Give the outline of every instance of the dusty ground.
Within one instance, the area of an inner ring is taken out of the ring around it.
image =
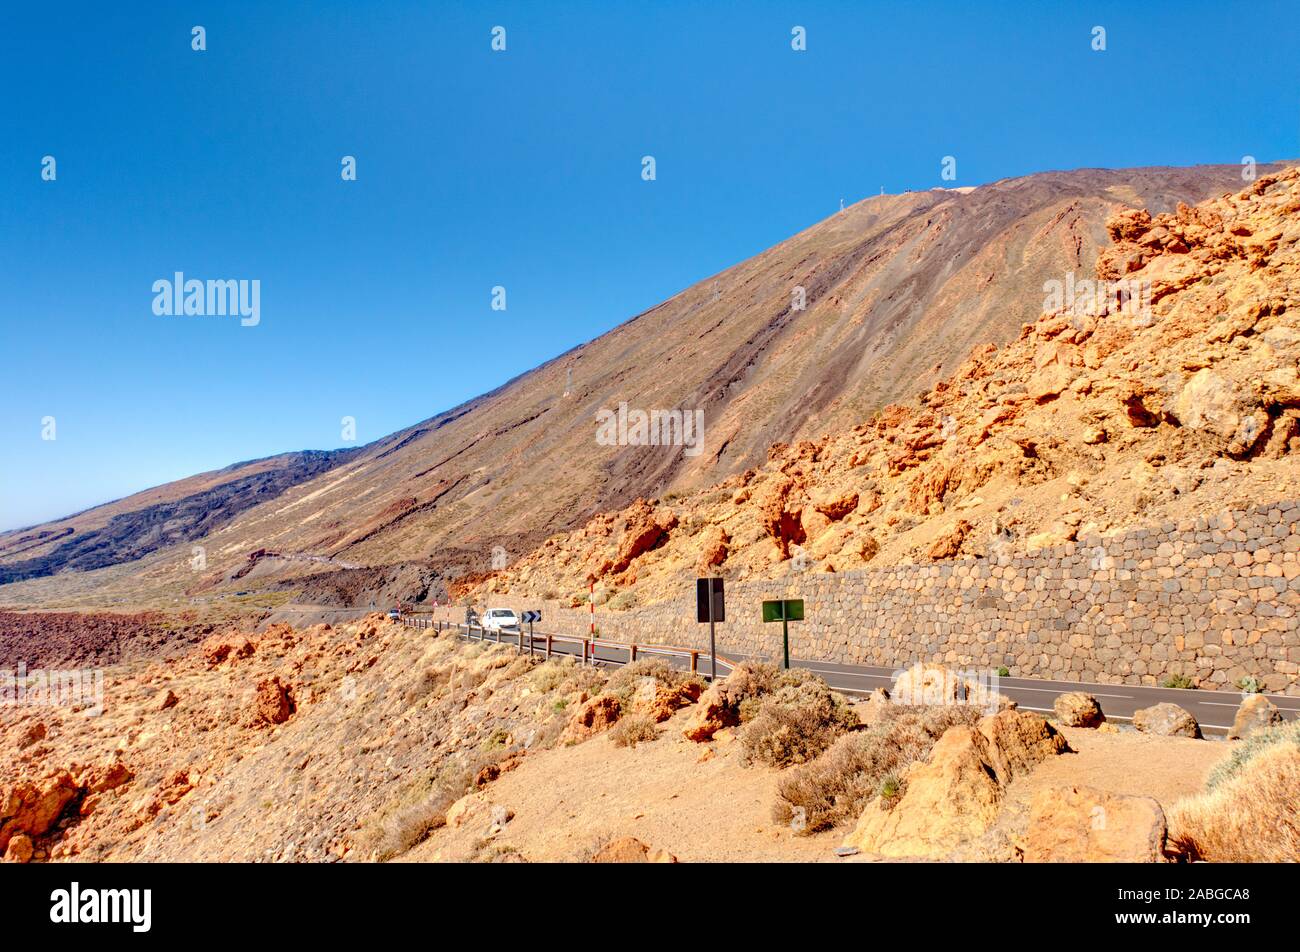
[[[574,747],[561,748],[538,755],[478,795],[485,805],[476,815],[489,818],[491,804],[508,806],[516,815],[496,839],[497,846],[514,846],[529,861],[569,861],[587,856],[594,847],[621,836],[634,836],[657,849],[667,850],[684,862],[830,861],[840,838],[832,831],[814,836],[799,836],[770,818],[779,771],[761,766],[746,766],[738,743],[699,744],[682,738],[680,729],[687,712],[680,712],[662,726],[659,739],[630,748],[618,748],[606,734]],[[409,861],[459,861],[478,853],[487,823],[467,823],[458,829],[443,829],[404,857]],[[708,749],[716,753],[701,764],[700,758]]]
[[[632,749],[615,747],[605,735],[578,746],[541,753],[481,793],[464,826],[442,829],[402,858],[406,861],[456,862],[482,857],[489,848],[512,851],[531,861],[571,861],[589,856],[597,846],[621,836],[634,836],[653,848],[669,851],[681,861],[746,862],[838,861],[833,852],[848,831],[847,826],[804,837],[772,821],[770,813],[776,797],[777,770],[745,763],[738,743],[701,745],[683,739],[679,729],[687,712],[678,713],[655,740]],[[1003,825],[1022,833],[1033,792],[1043,787],[1086,785],[1117,793],[1154,797],[1166,810],[1180,797],[1200,792],[1211,769],[1231,748],[1224,742],[1148,736],[1125,729],[1117,734],[1079,728],[1061,728],[1073,751],[1040,764],[1031,775],[1011,784],[1003,811]],[[498,834],[490,835],[492,809],[498,805],[513,811],[515,816]],[[701,764],[700,757],[709,748],[716,753]]]
[[[1049,759],[1038,766],[1032,775],[1012,783],[1008,790],[1010,800],[1027,802],[1036,790],[1044,787],[1083,784],[1114,793],[1154,797],[1167,810],[1177,798],[1201,792],[1209,772],[1231,750],[1228,742],[1172,737],[1157,737],[1128,730],[1115,734],[1082,728],[1059,727],[1074,752]]]

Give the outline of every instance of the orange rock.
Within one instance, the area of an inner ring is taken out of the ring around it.
[[[296,711],[296,705],[291,691],[277,676],[259,682],[256,687],[253,715],[253,721],[274,724],[281,724],[288,720]]]
[[[71,802],[82,793],[82,789],[68,770],[55,770],[38,781],[20,781],[8,787],[0,788],[0,849],[6,848],[13,837],[19,834],[38,837],[46,833]]]
[[[676,857],[662,850],[653,850],[635,837],[625,836],[613,840],[603,846],[591,859],[591,863],[678,863]]]
[[[1024,856],[1025,862],[1163,862],[1167,831],[1165,816],[1158,802],[1149,797],[1125,796],[1085,787],[1073,786],[1039,790],[1032,799]]]

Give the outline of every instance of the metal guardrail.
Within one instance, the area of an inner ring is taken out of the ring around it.
[[[519,652],[527,651],[530,655],[543,652],[546,659],[550,659],[557,653],[580,657],[580,664],[630,664],[642,656],[653,655],[680,658],[689,661],[689,669],[692,674],[701,674],[698,657],[709,654],[699,649],[653,644],[628,643],[598,638],[531,631],[526,634],[520,626],[513,629],[489,628],[480,624],[467,624],[401,615],[398,620],[403,626],[442,632],[455,629],[459,635],[471,641],[493,641],[500,644],[513,644]],[[626,659],[596,657],[596,651],[601,648],[626,652]],[[556,652],[556,644],[570,644],[581,647],[581,652]],[[729,669],[735,664],[719,655],[718,662]],[[510,640],[503,640],[503,633]]]

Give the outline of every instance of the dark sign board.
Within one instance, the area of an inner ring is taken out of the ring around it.
[[[719,622],[725,622],[724,585],[722,578],[699,578],[697,582],[697,619],[698,623]]]
[[[793,621],[799,621],[804,620],[804,603],[802,599],[796,600],[771,600],[762,602],[762,622]]]

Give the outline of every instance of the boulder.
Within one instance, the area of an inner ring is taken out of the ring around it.
[[[3,857],[4,862],[24,864],[30,862],[34,851],[32,840],[25,834],[17,834],[11,838],[4,852]]]
[[[1057,719],[1062,725],[1070,727],[1097,728],[1106,720],[1098,701],[1092,695],[1085,692],[1068,692],[1058,696],[1052,705]]]
[[[977,727],[988,743],[988,759],[994,769],[1000,783],[1004,785],[1032,771],[1033,767],[1049,758],[1070,750],[1062,735],[1052,727],[1042,715],[1027,711],[1007,709],[981,719]]]
[[[17,745],[20,750],[28,747],[46,738],[47,734],[47,728],[43,723],[38,721],[27,726],[19,737]]]
[[[226,633],[210,636],[199,647],[207,665],[214,668],[228,661],[232,662],[239,659],[248,657],[255,653],[255,645],[246,636],[236,633]]]
[[[593,855],[590,862],[595,863],[678,863],[677,858],[666,851],[652,849],[635,837],[625,836],[610,841]]]
[[[23,834],[36,838],[46,833],[72,801],[84,791],[68,770],[57,770],[36,781],[20,781],[10,786],[0,788],[0,850],[6,849],[12,837]]]
[[[1245,697],[1238,709],[1231,729],[1228,734],[1228,739],[1243,739],[1259,731],[1283,721],[1283,716],[1274,704],[1263,694],[1252,694]]]
[[[654,696],[649,706],[649,715],[657,722],[666,721],[678,710],[698,701],[703,690],[702,684],[698,681],[689,680],[674,686],[656,683]]]
[[[621,703],[613,694],[603,693],[584,702],[574,714],[561,737],[561,744],[572,744],[580,742],[607,730],[617,721],[621,714]]]
[[[792,479],[787,476],[778,479],[766,489],[758,502],[762,526],[776,544],[779,558],[783,560],[789,558],[791,545],[802,544],[806,539],[806,534],[802,521],[802,508],[790,506],[790,497],[795,487]]]
[[[158,693],[153,701],[153,709],[157,711],[166,710],[174,706],[178,703],[178,697],[170,688]]]
[[[284,723],[295,713],[296,707],[291,690],[276,676],[257,683],[254,703],[253,718],[255,722],[274,724]]]
[[[812,502],[815,509],[829,520],[833,522],[841,519],[857,508],[859,500],[859,494],[855,491],[844,489],[834,491],[824,490],[812,493]]]
[[[1024,855],[1025,862],[1060,862],[1083,863],[1110,862],[1163,862],[1167,830],[1165,816],[1158,802],[1152,798],[1114,794],[1087,787],[1070,786],[1039,790],[1032,799]]]
[[[1197,738],[1202,736],[1198,723],[1189,712],[1175,704],[1164,702],[1136,711],[1133,718],[1133,725],[1139,731],[1160,736],[1183,736]]]
[[[675,513],[666,508],[656,509],[644,499],[638,499],[627,511],[618,553],[609,571],[616,574],[625,571],[636,558],[663,543],[678,521]]]
[[[119,761],[110,761],[103,764],[90,767],[79,776],[79,784],[84,787],[87,793],[95,794],[118,788],[131,780],[133,775],[130,769],[123,763]]]
[[[705,573],[724,562],[728,556],[730,539],[726,531],[720,526],[711,526],[703,533],[697,565],[701,572]]]
[[[959,519],[955,525],[947,532],[936,540],[928,551],[928,557],[933,560],[952,559],[959,554],[962,543],[973,527],[966,519]]]
[[[919,857],[947,853],[965,840],[983,833],[995,820],[1002,798],[1002,789],[990,757],[987,738],[977,729],[966,726],[955,726],[946,731],[933,748],[928,760],[907,772],[905,794],[886,810],[878,797],[867,806],[853,832],[845,840],[843,846],[887,857]]]
[[[740,719],[737,707],[724,685],[714,685],[704,692],[683,733],[687,739],[698,742],[708,741],[719,731],[725,728],[739,725]]]

